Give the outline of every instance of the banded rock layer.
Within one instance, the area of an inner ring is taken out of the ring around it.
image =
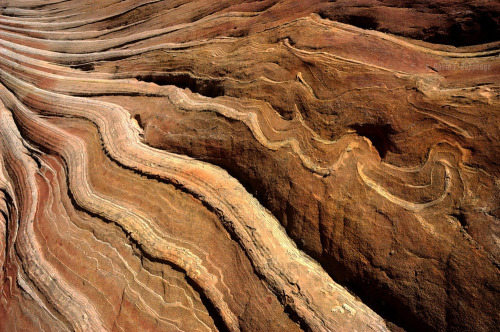
[[[157,0],[49,1],[3,1],[0,6],[0,330],[52,331],[302,331],[494,331],[499,324],[499,143],[499,78],[498,5],[482,0],[458,5],[454,1],[422,2],[368,1],[161,1]]]

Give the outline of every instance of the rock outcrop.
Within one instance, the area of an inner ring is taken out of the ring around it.
[[[499,326],[500,148],[499,142],[500,82],[499,4],[477,0],[466,3],[455,1],[237,1],[82,0],[50,1],[32,0],[0,2],[0,330],[153,331],[493,331]]]

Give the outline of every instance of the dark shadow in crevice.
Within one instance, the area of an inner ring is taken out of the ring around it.
[[[364,124],[355,124],[350,126],[351,129],[355,130],[358,135],[363,136],[369,139],[374,147],[378,152],[381,158],[384,159],[388,152],[395,152],[396,148],[390,136],[396,133],[390,124],[374,124],[366,123]]]
[[[193,92],[197,93],[204,96],[213,98],[223,96],[225,92],[224,87],[221,80],[195,77],[188,73],[151,73],[153,74],[141,75],[136,76],[135,78],[140,81],[152,83],[163,86],[168,85],[173,85],[183,89],[187,88]]]
[[[459,222],[462,228],[467,229],[469,224],[467,220],[466,216],[462,210],[460,210],[450,215],[454,218]]]
[[[364,29],[374,30],[378,28],[379,27],[379,23],[377,22],[375,18],[369,16],[355,15],[351,15],[344,18],[339,19],[340,22],[345,23]]]
[[[69,66],[74,69],[85,71],[93,71],[95,67],[93,63],[83,63],[81,64],[77,64]]]

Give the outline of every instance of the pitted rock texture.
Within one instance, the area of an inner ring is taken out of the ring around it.
[[[500,150],[499,137],[500,88],[499,5],[492,1],[293,1],[236,1],[82,0],[50,1],[1,1],[0,11],[0,331],[495,331],[499,325]]]

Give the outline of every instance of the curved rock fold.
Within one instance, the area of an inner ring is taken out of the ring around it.
[[[499,42],[486,33],[498,31],[498,6],[478,0],[465,5],[449,1],[428,2],[360,1],[232,1],[83,0],[48,1],[3,1],[0,12],[0,330],[143,331],[494,331],[498,325],[499,277],[499,134],[500,77]],[[467,15],[450,10],[451,6],[461,7]]]

